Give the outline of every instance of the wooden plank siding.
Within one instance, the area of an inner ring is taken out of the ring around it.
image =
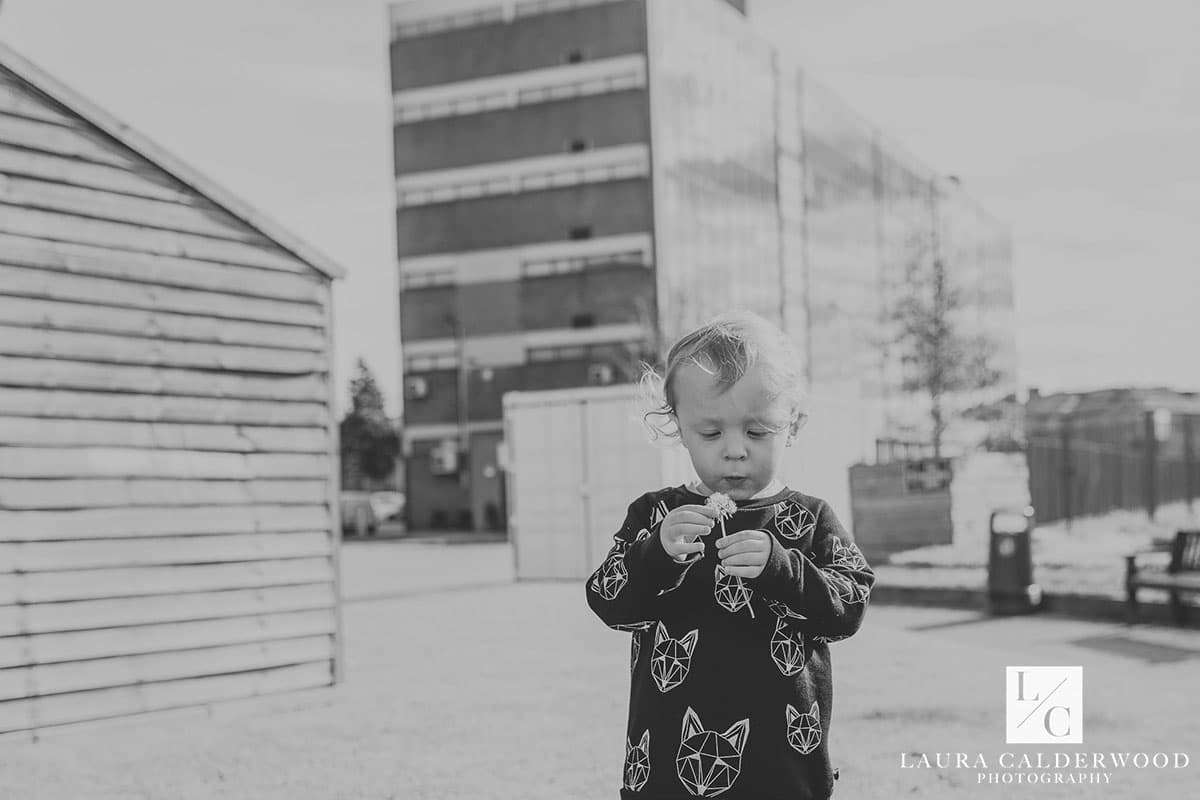
[[[220,320],[240,320],[266,322],[319,328],[322,324],[319,305],[236,295],[227,292],[180,289],[86,275],[77,275],[15,266],[5,263],[4,254],[0,249],[0,284],[8,296],[37,299],[42,298],[65,302],[88,303],[125,309],[133,309],[205,316]],[[221,275],[213,275],[211,280],[218,281]]]
[[[121,627],[110,631],[83,631],[27,635],[17,648],[11,645],[0,648],[0,664],[7,666],[45,664],[210,647],[239,643],[254,643],[330,634],[334,633],[334,613],[329,608],[313,610],[196,621]]]
[[[228,216],[211,208],[172,201],[115,195],[107,191],[10,175],[0,188],[0,202],[30,208],[179,231],[209,236],[213,238],[245,242],[269,246],[269,242],[259,234],[230,226]]]
[[[72,541],[0,542],[0,573],[33,573],[128,566],[163,566],[320,557],[329,556],[331,548],[328,531],[310,532],[199,536],[151,537],[141,539]]]
[[[331,268],[307,247],[121,126],[49,78],[36,80],[0,45],[0,734],[328,685],[340,670],[336,427],[332,412]]]
[[[125,420],[145,422],[226,423],[230,425],[320,427],[324,430],[329,418],[328,406],[319,400],[311,402],[214,398],[162,394],[156,395],[125,392],[118,394],[60,390],[49,387],[34,389],[0,386],[0,414],[33,418],[47,418],[77,420]]]
[[[300,505],[204,506],[174,507],[162,505],[137,508],[92,508],[61,511],[13,511],[0,509],[0,530],[4,531],[4,541],[27,541],[65,539],[117,538],[165,535],[200,535],[217,533],[290,532],[322,529],[327,526],[328,506],[314,499],[310,504]]]
[[[34,298],[0,297],[0,328],[38,328],[65,333],[79,333],[141,337],[152,336],[158,340],[184,343],[232,345],[320,353],[324,348],[323,332],[320,328],[252,322],[112,306],[44,300]],[[5,347],[14,347],[6,341]]]
[[[222,298],[237,297],[255,297],[287,300],[320,305],[322,278],[314,273],[294,274],[244,268],[158,255],[154,256],[125,252],[117,253],[89,245],[60,242],[49,243],[0,233],[0,263],[34,269],[47,269],[59,274],[66,273],[129,281],[137,287],[170,287],[215,292]],[[102,284],[105,289],[117,290],[120,284]],[[173,308],[185,313],[187,308]]]
[[[41,728],[191,706],[260,696],[309,688],[327,683],[329,675],[325,659],[317,662],[255,671],[220,674],[187,680],[144,683],[101,690],[52,695],[35,695],[29,699],[0,702],[0,733]]]
[[[21,607],[10,605],[0,607],[0,637],[11,637],[26,634],[77,631],[238,617],[251,617],[295,611],[327,610],[335,604],[334,584],[326,582],[250,589],[225,590],[171,595],[157,598],[151,604],[141,597],[70,601]]]
[[[29,684],[35,685],[40,694],[54,694],[193,677],[198,674],[218,674],[255,670],[327,659],[330,646],[330,634],[247,644],[224,645],[195,649],[71,661],[18,667],[0,671],[0,701],[25,698]]]
[[[326,433],[319,428],[296,428],[244,425],[229,426],[131,421],[125,420],[114,421],[85,419],[41,419],[18,416],[4,416],[0,410],[0,440],[4,445],[51,446],[75,445],[178,449],[243,453],[266,451],[326,454],[330,448]]]

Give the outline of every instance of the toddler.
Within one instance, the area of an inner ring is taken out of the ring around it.
[[[624,800],[708,797],[799,800],[831,797],[834,778],[827,745],[832,713],[832,679],[829,643],[851,636],[860,626],[875,575],[826,502],[787,487],[778,476],[783,456],[804,421],[804,382],[798,355],[782,331],[755,314],[730,312],[682,337],[669,351],[664,377],[648,369],[642,383],[658,396],[656,430],[681,441],[700,481],[646,493],[634,501],[606,559],[585,584],[589,606],[609,627],[632,632],[632,681],[621,796]]]

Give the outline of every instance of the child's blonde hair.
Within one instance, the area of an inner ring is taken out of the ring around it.
[[[642,416],[653,437],[679,438],[676,414],[677,400],[674,386],[676,373],[681,366],[691,364],[713,376],[721,392],[735,384],[755,363],[764,366],[764,378],[773,398],[782,396],[792,400],[792,420],[802,423],[806,417],[806,383],[801,358],[793,343],[778,327],[759,315],[748,311],[722,313],[680,338],[671,348],[666,359],[665,374],[660,375],[654,367],[644,363],[640,384],[647,411]]]

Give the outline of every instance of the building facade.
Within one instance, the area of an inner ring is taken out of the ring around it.
[[[806,356],[813,397],[828,397],[846,429],[824,428],[824,439],[844,457],[873,451],[873,438],[893,420],[916,414],[914,402],[897,391],[902,374],[888,310],[907,263],[940,220],[971,267],[962,274],[975,285],[987,273],[1001,288],[972,299],[992,304],[970,323],[1000,330],[1011,352],[1011,295],[1006,232],[975,211],[962,191],[896,149],[756,33],[745,18],[746,4],[719,0],[678,3],[653,0],[412,0],[391,7],[391,46],[402,354],[405,379],[404,436],[411,526],[487,529],[504,526],[501,397],[505,391],[556,388],[630,380],[683,330],[728,307],[754,310],[788,330]],[[998,240],[978,253],[980,236]],[[817,446],[813,460],[831,456]]]

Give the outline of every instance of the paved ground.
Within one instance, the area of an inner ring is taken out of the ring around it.
[[[619,785],[628,684],[628,636],[608,630],[590,615],[580,583],[510,583],[512,558],[506,545],[439,546],[399,542],[368,542],[345,547],[343,589],[352,600],[345,607],[346,683],[334,690],[231,717],[152,717],[52,736],[37,744],[10,742],[0,745],[0,799],[248,798],[253,800],[432,799],[609,800]],[[1195,712],[1200,632],[1046,618],[986,619],[963,611],[876,606],[859,636],[835,645],[837,707],[830,746],[841,769],[838,798],[1157,798],[1196,798],[1200,780],[1200,719]],[[1188,752],[1188,769],[1119,771],[1105,787],[978,785],[975,770],[900,769],[901,753],[982,752],[992,768],[1002,752],[1047,751]],[[1004,745],[1003,667],[1018,664],[1083,664],[1085,671],[1085,745],[1042,748]]]

